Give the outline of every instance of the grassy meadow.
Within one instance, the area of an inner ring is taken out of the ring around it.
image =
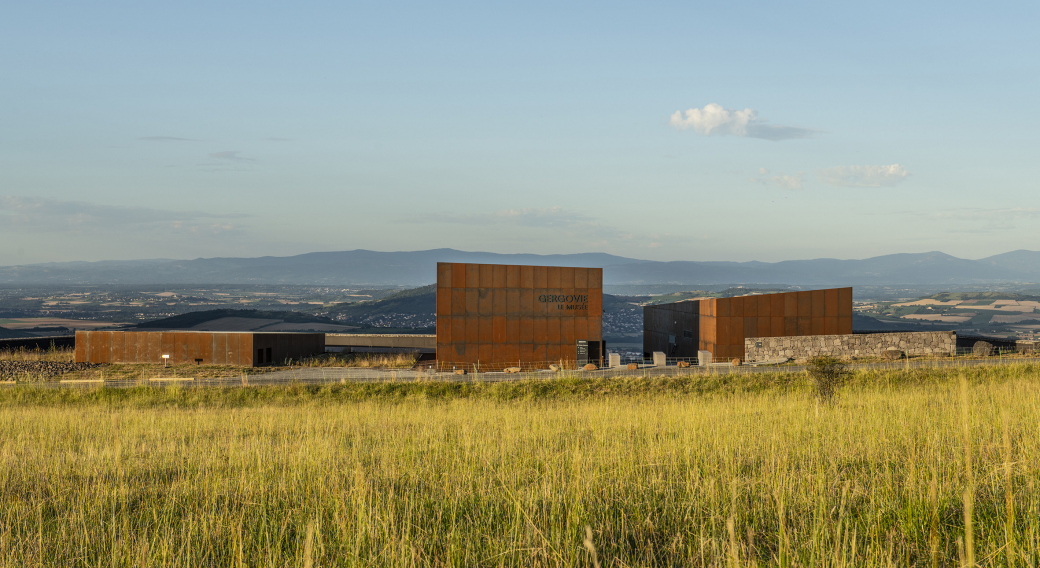
[[[881,566],[1036,566],[1040,558],[1040,366],[1020,364],[988,368],[855,372],[832,405],[815,401],[805,374],[553,380],[503,383],[414,383],[227,388],[46,389],[28,385],[0,389],[0,566]]]

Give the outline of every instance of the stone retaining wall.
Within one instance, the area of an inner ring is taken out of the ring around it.
[[[956,354],[956,332],[944,331],[940,332],[905,332],[839,335],[824,335],[745,338],[745,360],[750,361],[761,361],[787,358],[802,362],[819,355],[828,355],[836,358],[848,360],[855,358],[883,357],[889,349],[899,349],[909,356],[950,356]]]

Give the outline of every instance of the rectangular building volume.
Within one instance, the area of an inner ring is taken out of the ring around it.
[[[852,287],[693,300],[644,307],[644,353],[663,352],[669,357],[694,358],[699,350],[710,351],[717,360],[744,359],[744,342],[745,338],[845,334],[852,334]]]
[[[579,339],[602,347],[602,268],[527,266],[454,263],[437,263],[437,358],[440,369],[495,370],[513,366],[543,368],[554,362],[576,362]],[[604,349],[594,351],[601,355]]]

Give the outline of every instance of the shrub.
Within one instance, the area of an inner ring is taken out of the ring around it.
[[[807,363],[807,371],[812,382],[814,394],[822,401],[828,403],[833,401],[837,395],[837,392],[850,372],[848,369],[847,364],[832,356],[815,356]]]
[[[994,347],[991,343],[984,341],[977,341],[973,346],[972,351],[974,356],[980,357],[984,357],[989,356],[993,354]]]

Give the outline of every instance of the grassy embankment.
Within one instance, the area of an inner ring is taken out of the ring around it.
[[[1037,565],[1040,542],[1040,366],[1015,366],[854,374],[835,405],[816,404],[803,374],[463,383],[348,384],[226,389],[41,389],[28,386],[0,390],[0,566],[446,566],[602,566],[873,565]]]

